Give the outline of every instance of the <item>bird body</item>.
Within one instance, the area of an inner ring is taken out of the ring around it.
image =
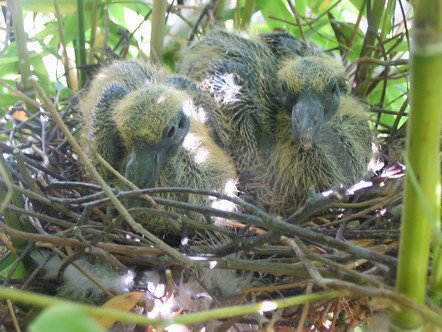
[[[313,190],[318,192],[339,184],[350,184],[359,179],[366,173],[368,163],[372,153],[372,136],[364,106],[348,94],[345,72],[341,63],[327,54],[314,49],[286,34],[267,34],[261,38],[242,32],[231,32],[215,29],[184,51],[178,72],[200,82],[200,88],[210,94],[218,106],[209,117],[215,139],[231,156],[235,163],[239,178],[239,188],[247,196],[271,212],[286,216],[296,211]]]
[[[234,191],[236,175],[234,167],[227,155],[211,138],[202,113],[210,104],[210,100],[196,95],[198,91],[193,89],[193,83],[181,77],[171,77],[163,70],[139,61],[119,61],[105,68],[94,79],[88,92],[81,97],[80,107],[84,117],[84,144],[92,161],[105,179],[121,187],[123,184],[96,158],[94,150],[99,154],[115,169],[140,188],[153,187],[180,187],[225,192],[227,188]],[[179,233],[179,228],[157,216],[144,215],[136,218],[150,230],[158,234]],[[186,194],[171,194],[160,194],[164,198],[202,205],[207,205],[212,202],[207,196]],[[196,213],[186,213],[186,216],[199,222],[208,222],[205,217]],[[176,82],[180,83],[183,89],[175,88]],[[197,106],[194,101],[200,102]]]
[[[266,142],[262,142],[262,147],[253,159],[245,159],[243,167],[246,172],[247,180],[240,182],[240,189],[262,205],[270,212],[287,216],[295,212],[306,199],[312,191],[322,191],[341,183],[350,184],[360,179],[366,172],[371,150],[370,131],[366,124],[368,119],[358,114],[338,114],[329,125],[322,128],[318,141],[314,147],[306,151],[292,140],[287,139],[291,134],[290,126],[284,125],[291,120],[287,114],[278,115],[278,123],[284,130],[279,130],[275,137]],[[342,99],[341,103],[354,107],[351,111],[363,112],[363,106],[350,97]],[[354,135],[362,135],[362,140],[354,140]],[[336,150],[335,146],[342,144],[341,148]],[[243,172],[239,171],[241,181]]]

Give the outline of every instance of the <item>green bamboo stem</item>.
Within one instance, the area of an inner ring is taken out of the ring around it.
[[[77,66],[80,80],[82,87],[86,83],[87,77],[86,73],[84,70],[86,63],[86,50],[85,43],[86,45],[85,30],[85,16],[84,18],[85,9],[84,0],[77,0],[78,27],[78,45],[77,43],[78,48],[77,53],[78,51],[78,59]]]
[[[41,0],[35,1],[37,0],[21,0],[23,9],[27,11],[36,12],[49,13],[53,13],[53,5],[50,0],[43,1]],[[58,0],[62,14],[75,14],[77,11],[77,5],[76,1],[70,0]],[[86,10],[90,10],[92,0],[85,0]]]
[[[217,22],[223,22],[224,18],[226,4],[226,0],[218,0],[216,4],[215,11],[215,17]]]
[[[227,307],[203,311],[197,312],[191,314],[178,316],[173,318],[166,319],[164,322],[157,325],[161,329],[173,324],[192,324],[211,320],[234,317],[255,313],[260,311],[265,312],[271,311],[276,309],[285,308],[302,304],[314,302],[320,300],[328,300],[337,298],[343,295],[341,292],[335,291],[327,291],[325,292],[289,297],[277,300],[272,300],[251,304],[246,304]]]
[[[237,0],[234,15],[234,27],[235,29],[239,29],[241,24],[241,0]]]
[[[432,257],[432,264],[433,268],[432,273],[430,277],[430,285],[431,293],[430,297],[435,305],[441,306],[442,298],[442,242],[441,238],[440,227],[436,229],[439,233],[438,240],[437,242],[434,238]],[[440,226],[440,223],[437,224]]]
[[[77,307],[94,316],[113,318],[123,322],[139,324],[144,326],[149,325],[157,326],[161,329],[173,324],[192,324],[217,319],[233,317],[251,314],[261,311],[265,312],[273,310],[321,300],[329,300],[342,296],[342,293],[337,291],[331,291],[290,297],[272,301],[267,301],[251,304],[233,306],[198,312],[166,319],[154,318],[156,319],[150,319],[145,316],[119,311],[118,310],[75,303],[57,298],[0,286],[0,298],[9,299],[17,302],[44,307],[48,307],[56,305],[67,304]]]
[[[55,297],[20,290],[12,288],[0,287],[0,298],[9,299],[16,302],[43,307],[49,307],[57,305],[68,304],[84,310],[88,314],[99,317],[105,317],[117,319],[124,322],[128,322],[143,325],[151,325],[156,324],[162,320],[160,319],[150,319],[145,316],[137,315],[139,314],[129,313],[113,309],[91,306],[93,305],[80,304]]]
[[[78,80],[76,76],[75,71],[71,68],[69,58],[67,53],[66,44],[63,31],[63,21],[61,12],[58,0],[53,0],[54,9],[58,27],[58,33],[60,41],[61,53],[62,62],[64,67],[66,79],[68,87],[74,90],[78,90]]]
[[[399,260],[396,284],[397,291],[410,297],[421,303],[425,302],[432,229],[440,230],[440,161],[439,157],[442,116],[442,52],[442,0],[418,0],[416,4],[414,23],[414,37],[410,55],[410,71],[411,88],[410,92],[411,108],[410,117],[408,121],[408,129],[406,153],[409,161],[407,166],[409,170],[405,179],[404,200],[401,235],[399,251]],[[394,311],[392,330],[401,330],[422,329],[423,319],[414,310],[406,309]],[[441,280],[434,280],[431,284],[440,285]],[[440,257],[435,257],[434,263],[439,263]],[[415,175],[416,182],[414,185],[412,175]],[[440,272],[440,266],[435,269]]]
[[[374,0],[371,9],[371,14],[369,18],[368,16],[369,22],[368,29],[365,37],[359,58],[367,57],[371,57],[377,41],[377,35],[378,31],[385,8],[385,0]],[[368,88],[371,81],[366,78],[370,75],[373,65],[367,62],[363,62],[358,65],[355,76],[355,83],[357,88],[354,92],[357,96],[361,97],[365,97]]]
[[[92,6],[91,25],[91,36],[89,44],[89,48],[90,50],[89,54],[88,63],[92,63],[94,56],[95,45],[97,29],[99,23],[98,22],[98,16],[99,10],[98,12],[99,4],[99,0],[93,0]]]
[[[163,59],[164,38],[165,34],[165,23],[167,4],[167,0],[154,0],[153,5],[152,12],[151,29],[150,52],[150,59],[155,62],[162,63]]]
[[[27,36],[24,29],[24,25],[23,18],[21,2],[20,0],[7,0],[7,5],[11,13],[13,23],[15,40],[17,47],[19,63],[19,69],[22,81],[24,93],[30,98],[34,98],[35,94],[30,78],[32,74],[30,63],[29,53],[27,47]],[[27,108],[32,112],[36,109],[33,106],[33,105],[26,103]]]
[[[434,215],[422,191],[415,173],[412,168],[409,168],[407,172],[412,186],[416,189],[419,200],[423,203],[424,210],[427,216],[430,216],[432,237],[432,272],[430,278],[430,290],[429,297],[436,306],[440,305],[440,303],[442,296],[442,275],[441,277],[442,269],[441,255],[442,243],[442,233],[440,230],[440,214],[437,216]],[[409,164],[408,157],[405,162]]]
[[[243,29],[248,29],[250,25],[251,19],[252,16],[254,12],[256,0],[246,0],[245,6],[243,10],[243,14],[242,18],[241,27]]]

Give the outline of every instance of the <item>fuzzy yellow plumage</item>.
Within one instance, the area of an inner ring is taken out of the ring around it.
[[[296,211],[305,201],[312,191],[318,192],[339,184],[350,184],[360,179],[366,174],[372,151],[373,136],[369,127],[367,114],[364,106],[348,94],[345,72],[341,62],[326,53],[297,40],[285,32],[277,32],[259,36],[242,32],[230,32],[215,28],[183,52],[179,72],[199,81],[201,89],[207,91],[217,103],[217,109],[212,109],[211,124],[215,139],[230,155],[234,161],[239,177],[239,188],[247,196],[271,212],[286,216]]]
[[[210,99],[197,89],[191,81],[179,76],[170,76],[163,70],[139,61],[120,61],[102,69],[93,81],[88,92],[82,96],[80,106],[84,116],[84,144],[91,159],[105,179],[118,185],[122,185],[108,169],[96,159],[94,149],[112,166],[140,188],[149,187],[182,187],[229,193],[234,195],[236,177],[234,167],[229,157],[212,139],[204,123],[206,110],[211,107]],[[180,234],[180,220],[173,222],[166,218],[144,214],[137,216],[137,220],[151,231],[163,235],[170,233]],[[209,205],[215,202],[206,196],[200,195],[164,193],[160,197],[201,205]],[[168,207],[169,211],[179,212],[198,223],[206,223],[210,220],[200,214]]]

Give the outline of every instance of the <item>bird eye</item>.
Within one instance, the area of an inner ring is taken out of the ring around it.
[[[169,130],[167,134],[167,136],[168,138],[172,138],[174,136],[175,132],[175,126],[172,126]]]

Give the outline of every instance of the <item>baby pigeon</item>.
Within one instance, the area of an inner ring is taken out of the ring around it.
[[[373,136],[368,123],[368,115],[363,105],[349,95],[343,65],[334,58],[303,43],[284,33],[267,34],[260,37],[243,32],[230,32],[215,28],[183,52],[179,72],[199,82],[200,88],[210,94],[217,104],[209,116],[209,123],[212,127],[215,140],[227,151],[234,161],[239,178],[239,189],[270,212],[286,216],[296,211],[305,201],[312,191],[319,192],[339,184],[350,184],[362,178],[366,173],[372,153]]]
[[[215,144],[209,133],[203,114],[205,107],[210,107],[210,99],[196,95],[201,92],[187,78],[170,76],[163,70],[143,62],[133,61],[118,61],[103,69],[97,74],[88,91],[80,99],[80,106],[84,119],[84,145],[90,157],[103,177],[118,186],[122,185],[111,172],[96,158],[95,151],[115,169],[140,188],[155,187],[181,187],[221,192],[234,195],[236,178],[233,164],[225,152]],[[156,216],[144,215],[136,219],[149,230],[157,234],[164,235],[170,233],[179,234],[180,227],[166,219]],[[207,196],[186,194],[161,194],[160,197],[202,205],[213,203]],[[207,219],[200,214],[181,211],[188,217],[198,222],[207,223]]]

